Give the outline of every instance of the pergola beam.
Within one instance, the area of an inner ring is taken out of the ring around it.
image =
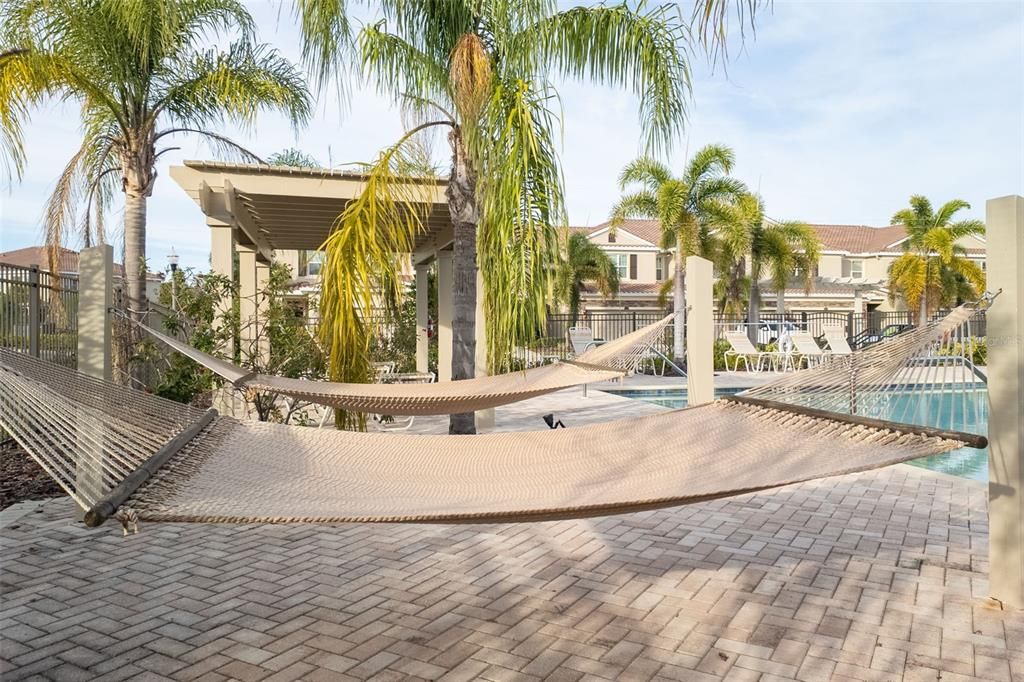
[[[234,223],[244,236],[253,244],[260,259],[266,262],[271,261],[273,249],[250,212],[245,202],[229,180],[225,179],[223,193],[228,211],[232,216]]]

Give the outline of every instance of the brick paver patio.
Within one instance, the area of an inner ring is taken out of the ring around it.
[[[898,467],[688,507],[597,519],[515,525],[442,525],[239,526],[144,524],[139,535],[122,539],[116,526],[89,532],[77,523],[67,500],[50,501],[0,530],[3,602],[0,611],[3,680],[264,680],[433,679],[456,680],[876,680],[1024,680],[1024,614],[1005,612],[987,600],[985,487],[906,466]]]

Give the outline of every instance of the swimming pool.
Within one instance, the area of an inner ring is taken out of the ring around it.
[[[883,418],[888,416],[912,423],[987,435],[987,418],[988,414],[987,393],[983,387],[956,394],[952,400],[950,394],[937,391],[917,391],[895,396],[888,406],[889,414],[876,414],[868,415]],[[931,470],[973,480],[988,481],[988,449],[962,448],[944,454],[912,460],[909,464]],[[629,389],[609,392],[674,409],[685,407],[687,403],[686,391],[682,389]],[[742,389],[716,389],[716,397],[739,393]]]

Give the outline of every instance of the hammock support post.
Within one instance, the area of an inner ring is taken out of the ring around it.
[[[101,525],[117,512],[118,508],[125,503],[130,496],[144,484],[172,457],[188,444],[219,415],[216,409],[210,408],[201,417],[175,436],[145,461],[132,473],[126,477],[104,497],[98,500],[85,515],[84,522],[89,527],[97,527]]]
[[[1003,290],[987,312],[988,381],[990,450],[989,455],[989,578],[990,596],[1010,606],[1024,609],[1024,414],[1021,407],[1024,403],[1024,196],[1006,196],[988,200],[986,207],[987,283],[991,291]]]
[[[111,245],[100,245],[81,250],[79,262],[79,301],[77,313],[78,318],[77,367],[83,374],[105,381],[112,381],[112,316],[110,311],[113,306],[113,251]],[[104,438],[102,426],[84,418],[79,424],[79,458],[76,465],[75,478],[76,488],[90,496],[102,491],[102,471],[104,456],[101,448],[95,445]],[[80,506],[83,513],[88,510]]]
[[[688,308],[686,320],[687,392],[687,405],[694,406],[710,402],[714,399],[713,342],[714,333],[713,318],[713,264],[708,260],[698,256],[689,256],[686,260],[685,276]]]

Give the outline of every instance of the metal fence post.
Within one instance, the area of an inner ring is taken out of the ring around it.
[[[29,286],[28,297],[29,318],[28,322],[29,340],[29,355],[40,358],[40,332],[42,323],[41,312],[40,272],[38,264],[31,264],[29,268],[28,277]]]

